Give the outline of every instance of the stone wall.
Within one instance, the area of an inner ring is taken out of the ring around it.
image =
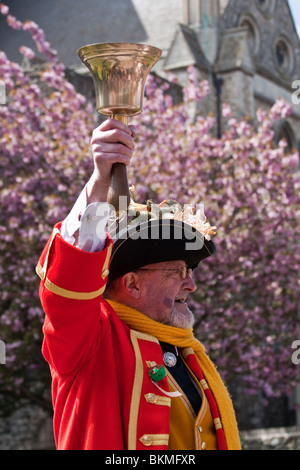
[[[34,406],[28,406],[17,411],[10,418],[4,419],[0,418],[0,450],[55,450],[52,426],[52,419],[49,415],[39,408]],[[300,450],[300,426],[294,427],[261,429],[241,432],[242,446],[244,450]]]
[[[37,406],[28,406],[16,411],[10,418],[0,418],[0,450],[50,450],[55,449],[52,427],[52,417]]]
[[[241,433],[241,438],[244,451],[245,450],[300,450],[300,428],[298,425],[297,427],[283,428],[275,428],[263,429],[257,430],[245,431]]]

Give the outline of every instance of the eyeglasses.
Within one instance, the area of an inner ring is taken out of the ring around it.
[[[193,276],[193,271],[192,269],[187,267],[188,266],[183,266],[179,268],[171,268],[173,269],[167,268],[140,268],[135,271],[157,271],[172,272],[178,275],[181,279],[185,279],[187,276],[188,275],[192,280]]]

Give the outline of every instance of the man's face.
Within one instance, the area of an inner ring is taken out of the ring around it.
[[[136,272],[141,280],[141,286],[140,311],[154,320],[164,324],[181,328],[192,328],[194,321],[194,315],[189,309],[186,302],[188,294],[196,290],[196,286],[191,276],[192,274],[191,270],[185,271],[185,261],[173,261],[157,263],[145,266]]]

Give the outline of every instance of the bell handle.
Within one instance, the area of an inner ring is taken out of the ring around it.
[[[121,209],[126,211],[130,203],[130,195],[128,182],[126,166],[122,163],[115,163],[112,167],[111,174],[111,178],[110,185],[107,198],[108,203],[114,207],[118,214]],[[115,114],[110,117],[117,120],[122,122],[126,125],[128,125],[128,116],[121,114]],[[119,198],[122,196],[122,199]]]

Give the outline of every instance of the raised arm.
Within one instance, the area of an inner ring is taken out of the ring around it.
[[[80,249],[76,246],[78,241],[78,233],[74,233],[74,244],[68,243],[62,236],[60,232],[62,223],[58,223],[55,227],[41,255],[37,268],[37,272],[41,279],[40,296],[45,313],[43,353],[45,357],[58,372],[64,374],[73,370],[89,358],[99,344],[107,319],[101,317],[101,306],[99,298],[105,290],[113,241],[108,236],[104,242],[103,250],[92,253]],[[114,163],[119,162],[129,164],[133,152],[135,131],[118,121],[111,120],[105,122],[95,130],[91,141],[94,161],[94,171],[86,186],[87,211],[92,203],[105,202],[109,185],[111,168]]]

